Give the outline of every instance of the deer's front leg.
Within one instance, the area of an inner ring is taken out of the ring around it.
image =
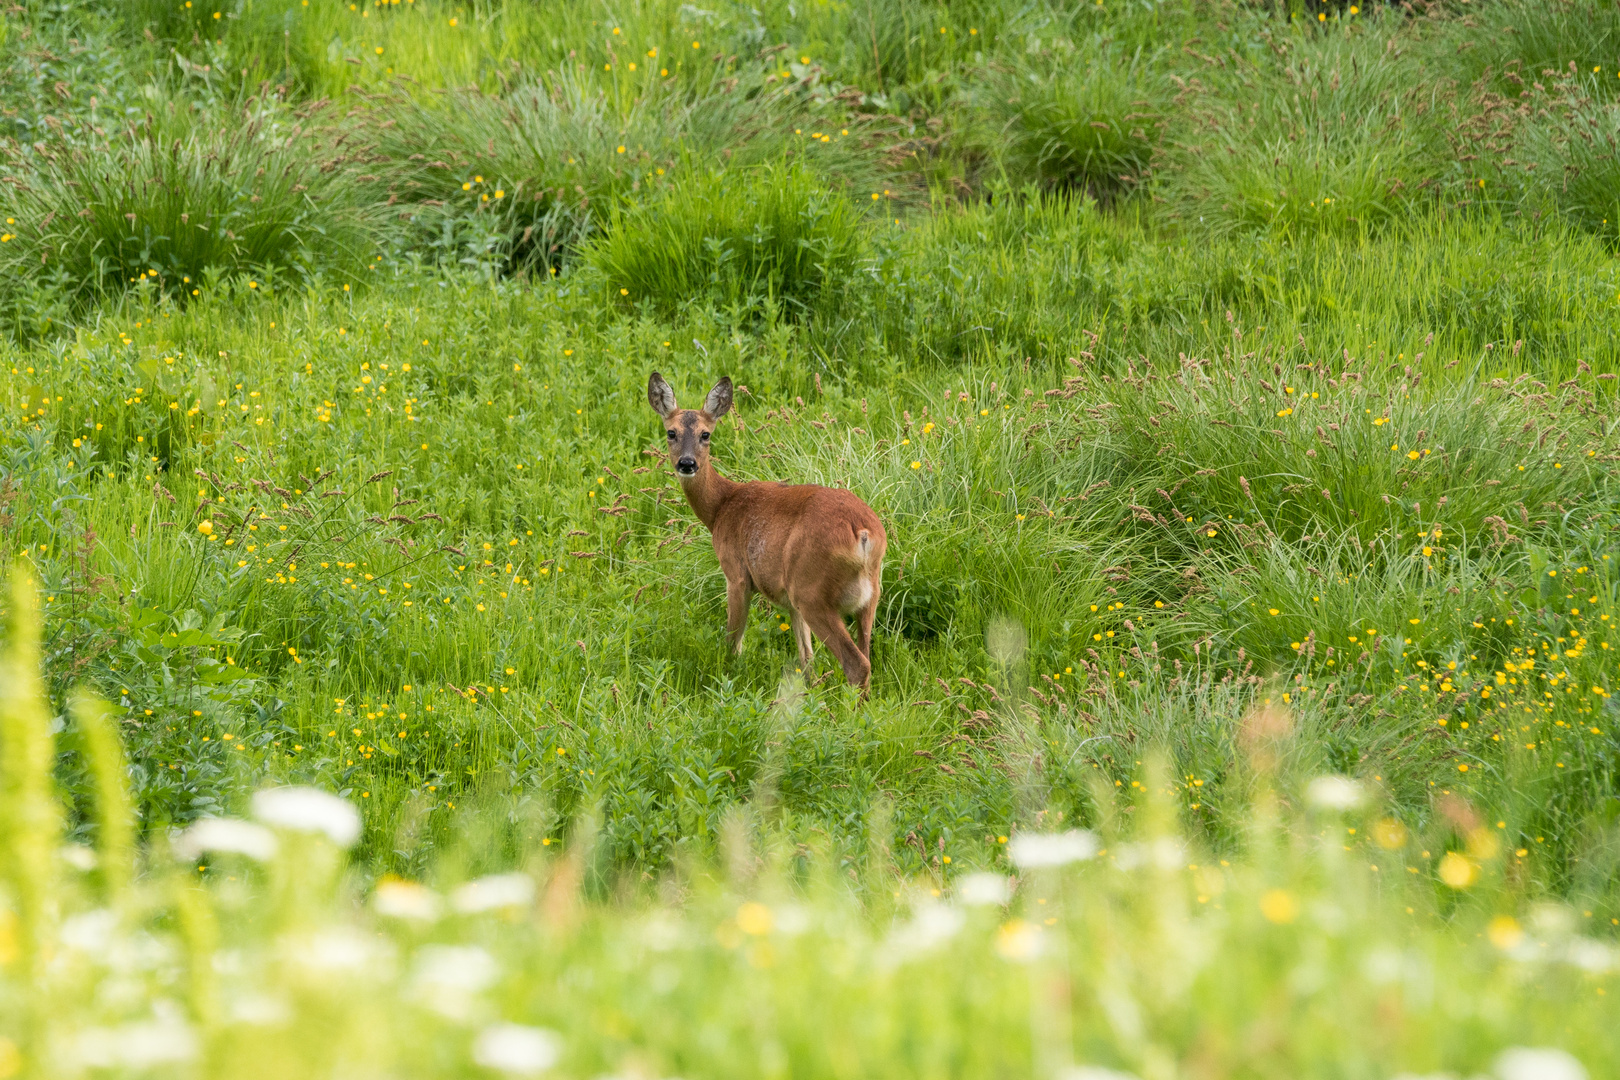
[[[729,651],[734,655],[739,654],[742,650],[748,615],[750,592],[745,582],[727,575],[727,614]]]

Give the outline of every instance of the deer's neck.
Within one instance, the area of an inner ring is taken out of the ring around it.
[[[721,476],[709,461],[705,461],[704,465],[694,477],[680,481],[684,492],[696,515],[711,532],[722,507],[734,490],[740,485]]]

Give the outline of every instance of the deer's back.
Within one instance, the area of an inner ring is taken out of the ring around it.
[[[780,604],[786,602],[790,585],[812,579],[845,579],[860,573],[867,563],[880,564],[886,539],[883,527],[874,510],[848,490],[820,486],[752,482],[739,486],[714,530],[714,544],[722,560],[739,560],[756,589]],[[860,533],[866,533],[870,559],[861,556]]]

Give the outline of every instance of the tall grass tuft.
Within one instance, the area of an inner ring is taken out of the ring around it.
[[[1602,237],[1612,246],[1620,235],[1620,107],[1607,84],[1598,74],[1561,72],[1538,81],[1528,96],[1533,110],[1516,110],[1513,97],[1481,92],[1479,113],[1468,121],[1470,129],[1490,150],[1487,169],[1492,184],[1499,186],[1495,201],[1501,205],[1518,205],[1538,216],[1552,212],[1579,229]]]
[[[1252,85],[1192,82],[1180,97],[1159,191],[1184,219],[1218,231],[1263,231],[1281,235],[1356,234],[1403,220],[1458,184],[1460,161],[1448,138],[1458,119],[1456,83],[1433,71],[1429,80],[1413,83],[1410,60],[1377,48],[1370,37],[1341,35],[1294,43],[1286,64],[1254,73]]]
[[[377,102],[364,129],[388,163],[378,171],[387,193],[379,196],[411,227],[423,246],[443,259],[516,270],[557,270],[625,202],[655,198],[681,170],[740,167],[795,158],[814,163],[819,172],[865,189],[881,177],[861,133],[852,134],[834,114],[822,117],[806,98],[761,86],[759,69],[749,68],[744,89],[724,70],[711,71],[709,84],[691,91],[653,84],[634,96],[604,91],[593,79],[573,73],[551,74],[500,95],[461,90],[444,100],[401,92]]]
[[[1588,99],[1572,110],[1565,122],[1554,128],[1538,130],[1525,147],[1528,154],[1560,169],[1563,181],[1555,190],[1555,200],[1566,217],[1581,227],[1604,237],[1612,245],[1620,235],[1620,106],[1613,101],[1601,103]]]
[[[83,142],[63,138],[7,148],[0,211],[7,217],[6,240],[0,247],[0,311],[19,330],[29,314],[19,290],[31,279],[47,282],[66,311],[140,285],[183,300],[197,295],[210,275],[253,274],[300,279],[355,275],[378,240],[375,215],[354,202],[341,167],[349,160],[338,147],[322,162],[304,142],[310,110],[298,117],[268,99],[252,99],[235,117],[221,117],[219,128],[199,123],[172,104],[121,130]]]
[[[831,24],[814,28],[829,37],[828,47],[834,51],[830,69],[839,77],[875,95],[878,100],[902,115],[914,109],[935,110],[943,103],[942,81],[929,75],[950,62],[961,47],[961,30],[955,35],[939,33],[942,11],[933,4],[914,0],[858,0],[845,5],[827,5],[822,12],[806,12],[811,21],[819,18]],[[974,11],[971,5],[961,5],[948,21],[967,19],[982,21],[985,12]]]
[[[829,189],[813,171],[802,166],[784,165],[706,176],[687,174],[660,199],[617,212],[606,235],[589,249],[588,258],[616,294],[634,303],[645,299],[668,311],[692,300],[706,300],[725,307],[773,301],[796,313],[807,313],[825,294],[844,285],[855,274],[863,244],[860,214],[846,197]]]
[[[981,90],[985,109],[995,126],[983,141],[1000,160],[1008,179],[1017,184],[1032,183],[1051,188],[1081,190],[1101,200],[1135,187],[1147,180],[1167,102],[1164,92],[1138,61],[1118,65],[1099,61],[1038,74],[1017,70],[997,73]]]

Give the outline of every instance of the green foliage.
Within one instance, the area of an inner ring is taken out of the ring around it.
[[[864,90],[900,115],[918,108],[936,110],[950,95],[938,75],[971,56],[970,47],[975,36],[967,33],[983,16],[995,14],[976,4],[954,5],[954,9],[916,0],[861,0],[845,5],[828,5],[824,11],[807,14],[806,36],[826,42],[825,47],[815,49],[814,63],[822,64],[841,81]]]
[[[445,259],[505,269],[554,270],[585,241],[615,202],[646,186],[655,187],[685,132],[669,132],[668,116],[640,106],[624,117],[586,84],[564,78],[553,90],[534,83],[501,99],[468,91],[458,94],[450,107],[401,95],[376,113],[370,133],[387,159],[386,176],[389,202],[405,201],[399,216],[411,222],[419,246]]]
[[[1615,165],[1620,108],[1597,73],[1561,74],[1545,77],[1549,85],[1532,93],[1541,123],[1510,123],[1488,134],[1503,140],[1499,145],[1504,155],[1492,171],[1492,181],[1504,188],[1500,201],[1517,199],[1532,203],[1601,238],[1612,248],[1620,231],[1620,169]],[[1511,115],[1504,107],[1506,99],[1487,99],[1490,108],[1476,121],[1475,130],[1483,134],[1490,123]],[[1555,187],[1542,187],[1536,176],[1549,168],[1556,170],[1561,182]]]
[[[1447,141],[1447,128],[1462,107],[1444,74],[1431,68],[1424,79],[1412,79],[1410,59],[1379,50],[1372,34],[1345,34],[1292,44],[1286,65],[1266,66],[1242,76],[1256,84],[1242,94],[1230,83],[1189,87],[1183,94],[1171,159],[1161,167],[1164,192],[1180,201],[1179,212],[1216,229],[1264,230],[1291,236],[1331,233],[1355,235],[1404,220],[1461,184],[1462,149]]]
[[[847,288],[856,272],[863,245],[860,217],[847,198],[829,189],[814,171],[804,166],[777,165],[711,175],[683,174],[658,201],[638,205],[617,216],[587,256],[606,283],[633,304],[646,298],[668,312],[690,301],[707,301],[723,307],[747,307],[762,302],[781,306],[796,316],[808,313],[826,293]]]
[[[1572,361],[1612,370],[1612,341],[1594,316],[1620,290],[1598,246],[1578,235],[1466,219],[1367,241],[1290,245],[1239,234],[1188,253],[1084,202],[1035,197],[933,216],[880,235],[880,275],[799,319],[767,306],[729,311],[695,278],[692,304],[634,306],[606,317],[594,268],[535,287],[389,265],[366,293],[247,290],[133,312],[65,348],[18,351],[9,475],[18,494],[7,543],[35,551],[63,616],[57,672],[134,637],[97,575],[174,619],[190,609],[244,632],[233,659],[256,678],[238,699],[194,704],[108,654],[85,670],[141,724],[137,797],[149,821],[228,804],[246,777],[280,775],[366,796],[370,857],[400,871],[430,865],[454,803],[494,785],[531,794],[560,823],[600,806],[602,860],[660,865],[715,848],[726,808],[748,798],[769,757],[792,822],[854,848],[878,790],[894,791],[893,828],[931,843],[1002,834],[1020,819],[1018,785],[997,769],[1015,750],[979,728],[1024,677],[1054,759],[1055,805],[1083,814],[1088,774],[1124,779],[1150,712],[1169,746],[1182,716],[1203,716],[1208,735],[1177,768],[1205,780],[1196,827],[1236,843],[1246,799],[1225,789],[1242,701],[1296,677],[1314,767],[1367,770],[1416,823],[1432,814],[1429,783],[1466,780],[1472,798],[1503,810],[1533,789],[1519,827],[1544,838],[1534,881],[1563,881],[1595,856],[1614,772],[1602,666],[1607,584],[1578,604],[1581,658],[1561,658],[1579,692],[1531,718],[1582,758],[1531,757],[1533,783],[1471,697],[1416,692],[1417,663],[1459,662],[1472,696],[1503,671],[1572,631],[1541,616],[1536,574],[1603,570],[1613,535],[1608,384]],[[891,534],[872,703],[859,708],[824,684],[784,734],[767,718],[791,650],[778,618],[758,617],[742,659],[724,661],[719,573],[667,474],[648,474],[644,370],[658,365],[692,401],[724,371],[749,388],[715,444],[728,475],[845,485],[881,509]],[[1024,627],[1024,675],[1002,669],[984,647],[986,626],[1004,616]],[[1478,768],[1454,775],[1457,729],[1483,735]],[[1362,652],[1367,629],[1413,639],[1406,656]],[[759,189],[716,186],[705,196],[724,206],[760,205]],[[776,186],[831,198],[808,177],[774,176]],[[387,840],[405,819],[420,821],[410,843]]]
[[[6,320],[20,333],[41,333],[93,302],[139,286],[185,300],[219,276],[247,275],[303,281],[356,274],[375,244],[374,219],[354,204],[333,168],[323,169],[300,142],[299,119],[273,101],[250,100],[241,115],[215,125],[196,119],[182,102],[157,100],[155,113],[107,136],[95,131],[10,148],[5,191],[0,207],[9,224],[0,259],[10,285],[3,292]]]
[[[738,170],[797,157],[840,185],[872,186],[877,171],[856,146],[862,136],[829,130],[826,139],[802,137],[805,124],[836,128],[837,116],[822,117],[794,94],[757,85],[758,70],[743,73],[757,84],[744,92],[729,68],[714,67],[708,85],[696,90],[653,83],[635,98],[602,92],[593,78],[574,72],[530,83],[497,97],[469,91],[429,102],[401,93],[375,106],[364,129],[385,163],[377,180],[416,234],[416,246],[443,259],[505,270],[557,270],[620,209],[664,197],[676,175],[728,168]]]
[[[1600,95],[1607,100],[1620,90],[1620,82],[1608,59],[1620,43],[1620,12],[1605,4],[1570,0],[1551,0],[1545,4],[1528,0],[1513,0],[1479,11],[1470,29],[1477,29],[1476,46],[1460,50],[1442,34],[1430,37],[1427,51],[1444,55],[1444,62],[1455,69],[1457,80],[1471,85],[1484,79],[1491,88],[1518,96],[1530,82],[1601,68]]]
[[[115,6],[119,17],[132,32],[172,50],[185,66],[211,74],[217,66],[221,79],[251,87],[265,81],[309,90],[319,68],[320,41],[309,17],[309,6],[292,0],[130,0]]]
[[[986,110],[996,125],[986,133],[985,142],[1003,156],[1003,167],[1015,182],[1079,190],[1100,198],[1132,189],[1147,179],[1167,98],[1142,72],[1145,63],[1133,61],[1122,64],[1052,65],[1057,71],[1041,75],[1021,70],[1000,76],[983,89]]]

